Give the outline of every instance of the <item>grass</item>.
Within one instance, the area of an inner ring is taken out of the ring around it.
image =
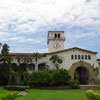
[[[86,100],[85,90],[46,90],[34,89],[30,89],[27,95],[23,97],[19,97],[15,100]]]
[[[0,87],[0,94],[8,93],[9,91],[4,89],[4,87]]]

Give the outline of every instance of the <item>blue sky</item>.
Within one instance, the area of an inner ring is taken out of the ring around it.
[[[65,44],[65,48],[78,47],[98,52],[97,58],[100,58],[100,0],[0,0],[0,41],[2,44],[7,43],[10,47],[10,52],[26,52],[24,53],[33,52],[48,52],[47,37],[48,31],[56,31],[54,30],[61,31],[65,31],[65,37],[66,39]]]

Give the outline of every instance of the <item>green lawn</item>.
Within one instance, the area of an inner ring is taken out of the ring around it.
[[[0,88],[0,94],[8,93],[9,91],[3,89],[5,88],[1,87]]]
[[[27,95],[23,97],[19,97],[15,100],[86,100],[85,90],[46,90],[34,89],[30,89]]]

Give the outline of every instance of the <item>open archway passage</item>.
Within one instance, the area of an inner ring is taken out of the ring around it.
[[[80,84],[88,84],[88,70],[86,68],[82,67],[78,67],[75,71],[74,76],[74,80],[78,80]]]

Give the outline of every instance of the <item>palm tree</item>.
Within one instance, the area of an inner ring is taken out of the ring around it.
[[[18,63],[20,66],[21,60],[22,62],[23,56],[22,55],[18,55],[17,53],[15,60],[16,58]]]
[[[28,55],[29,56],[23,56],[23,57],[22,61],[28,65],[30,63],[32,63],[32,59],[34,59],[32,57]]]
[[[11,63],[13,60],[14,59],[10,56],[6,56],[6,60],[9,65],[11,65]]]
[[[33,57],[33,60],[34,58],[36,63],[35,68],[36,72],[38,69],[38,62],[37,64],[38,60],[38,59],[42,58],[41,57],[39,53],[34,53],[32,57]]]
[[[95,72],[98,74],[99,74],[100,68],[100,67],[96,67],[92,70]]]
[[[1,74],[0,77],[1,75],[0,80],[2,80],[2,82],[4,78],[4,80],[3,85],[8,83],[9,77],[9,71],[10,73],[9,67],[10,69],[9,65],[11,64],[12,59],[9,55],[8,57],[9,49],[9,48],[8,44],[5,43],[3,46],[2,50],[1,51],[1,55],[2,53],[0,61],[4,61],[3,62],[2,66],[0,70],[2,71],[0,74]]]
[[[58,69],[59,69],[60,65],[60,63],[62,63],[62,61],[61,57],[57,55],[52,55],[50,59],[54,65],[55,68]],[[60,62],[60,61],[61,61],[61,62]]]
[[[9,47],[8,44],[5,43],[3,46],[2,51],[1,49],[1,54],[4,56],[8,55],[9,51]]]

